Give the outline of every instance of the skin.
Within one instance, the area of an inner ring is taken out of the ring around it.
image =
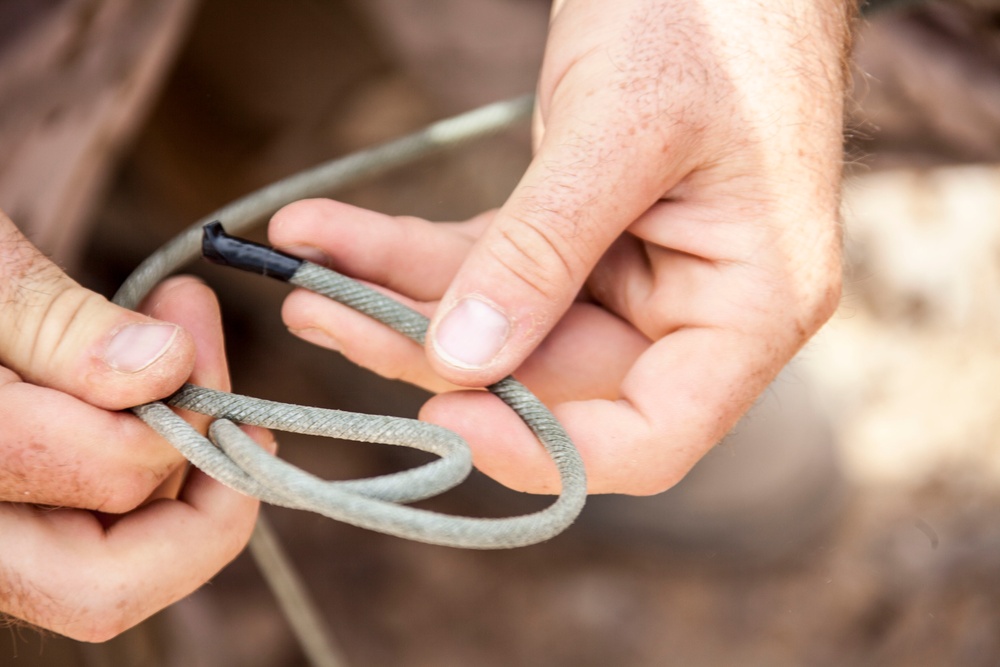
[[[193,278],[176,278],[162,284],[143,305],[141,314],[122,309],[77,285],[29,244],[7,218],[0,216],[3,306],[0,310],[0,423],[0,535],[0,612],[79,640],[106,641],[199,587],[239,553],[247,542],[256,517],[257,502],[228,489],[193,470],[185,477],[184,461],[173,448],[123,408],[168,395],[186,380],[221,389],[229,387],[218,306],[209,288]],[[178,325],[165,350],[153,363],[136,372],[121,372],[103,361],[109,338],[129,324],[157,322]],[[253,430],[254,437],[273,450],[273,442],[264,430]],[[198,429],[207,429],[207,417],[185,415]]]
[[[535,159],[505,205],[467,222],[435,225],[415,218],[394,218],[328,201],[302,201],[280,212],[270,224],[271,239],[372,283],[434,317],[426,350],[323,298],[295,291],[284,305],[285,320],[294,332],[389,377],[398,377],[436,392],[420,415],[466,436],[481,469],[512,488],[552,493],[559,481],[536,441],[498,399],[476,389],[513,372],[549,403],[583,453],[593,492],[656,493],[674,484],[731,426],[836,306],[840,285],[838,207],[847,19],[844,0],[700,0],[568,0],[556,3],[538,93]],[[258,504],[194,472],[183,478],[183,461],[170,446],[122,409],[168,395],[187,380],[224,389],[228,386],[217,307],[209,289],[189,278],[174,279],[161,286],[138,314],[123,310],[74,283],[28,243],[9,220],[0,215],[0,583],[0,611],[80,640],[99,641],[112,637],[198,587],[238,553],[249,537]],[[500,313],[503,345],[486,359],[464,364],[442,353],[456,305],[468,296]],[[117,335],[132,325],[171,322],[162,350],[145,364],[108,362]]]
[[[410,217],[391,217],[326,200],[299,201],[276,214],[269,227],[271,242],[369,282],[434,318],[425,350],[344,307],[302,290],[289,295],[282,314],[291,331],[388,377],[406,380],[435,392],[420,417],[455,430],[471,442],[477,467],[511,488],[548,494],[559,489],[555,471],[530,433],[494,396],[475,390],[512,372],[540,396],[562,422],[585,458],[591,492],[658,493],[674,484],[724,435],[837,306],[841,281],[838,212],[842,157],[842,122],[850,12],[842,0],[758,2],[652,0],[568,0],[556,4],[538,90],[535,158],[505,205],[466,222],[437,224]],[[480,364],[460,364],[442,352],[442,323],[461,300],[470,296],[506,317],[508,334],[500,351]]]

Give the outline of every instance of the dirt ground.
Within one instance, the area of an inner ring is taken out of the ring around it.
[[[1000,664],[1000,301],[1000,166],[1000,49],[998,13],[957,4],[877,16],[859,35],[857,109],[852,123],[851,172],[844,208],[849,272],[841,310],[798,359],[793,376],[770,391],[777,411],[746,422],[689,481],[660,498],[596,500],[573,529],[544,545],[507,552],[460,551],[407,542],[299,513],[266,508],[311,590],[348,665],[449,665],[923,666]],[[419,127],[432,119],[531,89],[543,42],[546,4],[532,0],[433,0],[417,13],[385,0],[367,3],[286,2],[216,0],[203,5],[163,92],[102,200],[77,272],[88,285],[110,294],[140,259],[199,216],[280,176]],[[114,641],[93,647],[23,629],[0,630],[0,665],[122,665],[288,667],[307,664],[252,561],[245,553],[206,587]],[[371,377],[289,336],[278,318],[284,287],[200,266],[191,268],[217,289],[223,304],[236,391],[267,398],[360,411],[414,415],[423,393]],[[524,128],[335,195],[361,206],[441,220],[460,219],[502,202],[531,157]],[[328,478],[349,478],[406,466],[412,457],[367,446],[283,436],[282,456]],[[545,499],[520,496],[475,475],[467,484],[427,505],[456,513],[503,514],[538,507]],[[747,497],[727,515],[730,499],[708,482],[737,468]],[[807,391],[814,398],[799,408],[790,396]],[[928,94],[937,81],[949,94]],[[758,473],[769,494],[751,484]]]

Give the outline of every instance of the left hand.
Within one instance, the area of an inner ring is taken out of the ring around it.
[[[0,611],[80,641],[106,641],[203,585],[244,548],[255,522],[259,502],[218,483],[192,468],[178,493],[161,486],[142,506],[122,514],[102,515],[86,509],[47,507],[11,502],[0,502]],[[150,316],[182,326],[192,337],[197,358],[190,382],[228,391],[229,383],[217,303],[208,287],[193,278],[173,278],[154,290],[140,310]],[[115,413],[119,422],[135,422],[121,431],[149,429],[131,414]],[[266,430],[254,428],[251,435],[273,452],[274,441]],[[202,415],[187,415],[194,425],[204,432],[210,420]]]

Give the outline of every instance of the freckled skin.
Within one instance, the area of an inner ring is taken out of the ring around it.
[[[783,366],[832,313],[839,299],[841,238],[838,219],[846,61],[854,3],[846,0],[784,0],[734,3],[727,0],[566,0],[555,3],[534,118],[536,156],[504,206],[465,223],[443,225],[385,216],[321,199],[294,204],[275,215],[269,233],[276,246],[314,246],[345,272],[390,288],[432,318],[431,340],[442,317],[469,295],[495,305],[511,325],[498,354],[478,367],[454,366],[432,345],[423,353],[342,308],[294,292],[282,313],[292,331],[325,331],[346,357],[377,372],[403,377],[437,394],[422,409],[420,417],[457,431],[472,444],[477,468],[518,490],[549,492],[559,483],[530,434],[517,426],[500,402],[471,391],[512,373],[551,406],[583,454],[591,492],[658,493],[672,485],[731,428]]]
[[[231,491],[194,471],[168,490],[160,482],[182,469],[183,460],[176,451],[135,417],[116,408],[168,394],[185,379],[226,390],[228,384],[217,304],[207,287],[191,278],[174,278],[155,290],[145,312],[185,328],[177,350],[155,362],[147,376],[100,369],[100,350],[122,321],[148,322],[146,315],[131,313],[89,296],[61,301],[109,311],[90,319],[74,308],[27,308],[22,315],[12,314],[23,302],[3,309],[0,320],[20,322],[44,312],[49,318],[70,317],[62,334],[57,323],[21,327],[21,331],[44,331],[31,354],[17,356],[32,345],[15,344],[0,367],[0,510],[0,618],[5,615],[84,641],[106,641],[197,588],[237,555],[250,537],[258,502]],[[31,368],[31,359],[46,359],[63,354],[65,369],[86,369],[63,376],[59,387],[39,383],[51,370]],[[73,359],[74,324],[105,323],[108,328],[95,334],[82,330]],[[274,445],[261,428],[254,433],[268,449]],[[60,353],[46,356],[43,347],[55,343]],[[205,428],[205,419],[190,417],[195,428]],[[196,345],[199,364],[192,371]],[[0,337],[18,331],[8,326]]]
[[[497,306],[510,323],[510,334],[495,358],[473,368],[456,367],[440,356],[386,339],[344,313],[294,312],[309,301],[297,296],[285,310],[296,329],[325,329],[324,317],[350,323],[335,336],[348,356],[442,392],[424,406],[422,417],[457,430],[471,441],[478,467],[514,488],[550,492],[557,483],[530,433],[511,424],[511,415],[483,392],[454,390],[482,386],[514,372],[548,401],[582,452],[594,492],[656,493],[674,484],[744,411],[834,307],[839,291],[839,228],[837,224],[844,76],[850,5],[846,0],[782,0],[736,3],[726,0],[567,0],[556,3],[539,89],[535,159],[506,205],[461,227],[431,226],[412,219],[378,223],[402,236],[365,228],[355,260],[308,226],[286,225],[280,244],[318,247],[357,276],[397,287],[436,319],[470,294]],[[181,324],[187,333],[147,373],[123,374],[97,365],[111,332],[139,314],[125,313],[77,285],[27,244],[8,220],[0,219],[0,274],[0,322],[0,423],[22,423],[21,434],[70,412],[79,434],[64,433],[44,451],[21,453],[1,497],[17,497],[16,474],[34,475],[40,502],[79,491],[78,508],[93,504],[97,469],[126,488],[122,496],[97,499],[126,513],[108,528],[86,510],[37,510],[15,503],[0,503],[0,577],[14,584],[0,594],[0,610],[82,640],[103,641],[196,588],[236,554],[252,528],[256,504],[193,473],[178,497],[142,504],[160,471],[171,467],[167,445],[131,429],[114,411],[172,392],[191,374],[206,373],[205,384],[226,385],[221,338],[203,288],[190,283],[154,302],[149,315]],[[14,404],[22,379],[42,399]],[[603,340],[602,349],[582,344],[584,339]],[[382,267],[365,266],[375,256]]]

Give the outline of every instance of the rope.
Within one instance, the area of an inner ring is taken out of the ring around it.
[[[225,485],[271,504],[310,511],[358,526],[422,542],[457,547],[484,549],[520,547],[549,539],[567,528],[582,509],[587,491],[583,464],[565,431],[551,413],[527,388],[509,376],[488,388],[520,416],[550,454],[560,474],[563,489],[554,503],[539,512],[511,518],[487,519],[450,516],[402,505],[440,493],[462,482],[473,467],[468,446],[456,433],[414,420],[284,404],[188,385],[165,401],[138,406],[132,411],[172,444],[194,465]],[[197,256],[207,221],[222,218],[232,230],[242,231],[287,203],[351,184],[422,157],[505,128],[530,113],[532,98],[526,97],[491,105],[438,123],[405,138],[325,164],[277,182],[228,205],[197,222],[144,261],[115,294],[115,303],[134,308],[159,281]],[[260,425],[271,429],[417,448],[441,457],[423,467],[368,479],[332,482],[321,479],[268,454],[237,427],[236,423]],[[429,324],[424,316],[344,275],[303,261],[287,280],[357,309],[422,344]],[[206,439],[166,405],[216,417]]]
[[[319,610],[309,595],[306,587],[284,551],[274,530],[264,515],[259,515],[249,546],[250,550],[264,577],[274,594],[281,609],[309,662],[315,667],[347,667],[347,661],[332,634],[324,625]]]
[[[154,286],[172,273],[199,256],[203,226],[214,220],[224,220],[230,232],[236,234],[244,232],[263,218],[272,214],[284,205],[300,199],[316,196],[353,185],[422,158],[454,148],[462,144],[501,131],[531,114],[534,97],[529,95],[492,104],[433,124],[422,130],[388,143],[335,159],[281,180],[251,193],[217,210],[197,221],[146,259],[126,280],[112,299],[121,306],[134,309]]]

